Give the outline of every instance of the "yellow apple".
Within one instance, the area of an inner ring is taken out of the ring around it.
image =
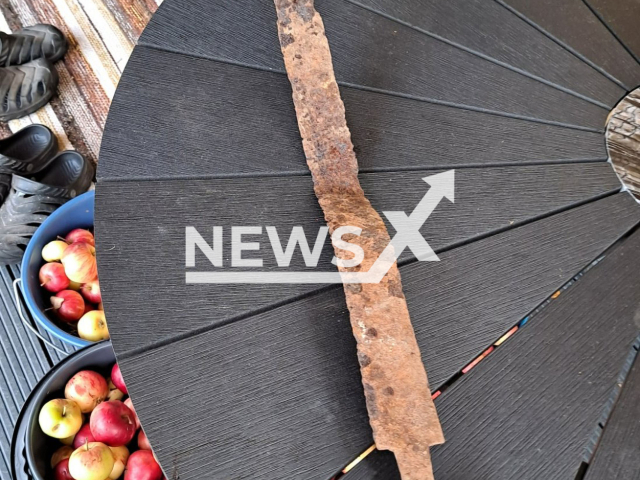
[[[107,381],[109,390],[108,397],[108,401],[120,400],[124,397],[124,393],[116,387],[114,383],[112,381],[110,376]]]
[[[116,480],[121,477],[124,472],[129,456],[129,452],[126,446],[120,446],[118,447],[110,447],[111,450],[114,457],[114,465],[110,475],[109,474],[109,479]]]
[[[53,262],[60,261],[64,252],[68,245],[67,243],[61,240],[54,240],[45,245],[42,251],[42,255],[43,259],[47,262]]]
[[[83,421],[81,410],[77,403],[71,400],[63,399],[55,399],[46,403],[42,408],[39,415],[39,423],[41,428],[44,433],[52,437],[60,439],[65,439],[76,434],[81,428]]]
[[[69,474],[76,480],[106,480],[109,476],[114,466],[114,456],[110,448],[105,444],[98,442],[91,442],[82,446],[74,451],[69,459]]]
[[[78,323],[77,328],[80,338],[91,341],[97,341],[106,340],[110,338],[105,317],[104,312],[99,310],[93,310],[84,314]]]

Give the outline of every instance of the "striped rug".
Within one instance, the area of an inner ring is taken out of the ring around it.
[[[60,77],[59,94],[52,102],[30,116],[7,123],[0,123],[0,137],[5,137],[31,123],[41,123],[49,126],[58,137],[61,149],[76,149],[96,164],[102,135],[111,100],[121,75],[137,39],[162,0],[0,0],[0,30],[8,33],[36,23],[50,23],[61,29],[69,40],[70,48],[63,60],[57,62],[56,67]]]

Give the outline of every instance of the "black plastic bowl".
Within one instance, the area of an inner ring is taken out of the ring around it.
[[[79,371],[87,369],[96,371],[102,374],[107,378],[110,374],[110,370],[116,359],[110,342],[107,341],[91,345],[71,355],[57,365],[41,380],[33,391],[25,407],[23,418],[25,429],[24,447],[27,463],[33,479],[42,480],[52,479],[52,470],[50,466],[50,459],[54,452],[62,445],[59,440],[50,437],[43,433],[38,422],[38,417],[41,407],[48,401],[55,398],[64,398],[64,388],[68,380]],[[20,429],[20,424],[16,424],[16,429]],[[22,454],[16,451],[14,455]]]

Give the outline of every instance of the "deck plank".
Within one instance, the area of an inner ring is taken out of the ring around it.
[[[616,479],[633,480],[640,480],[640,401],[640,359],[637,358],[628,376],[616,405],[606,425],[597,449],[584,478],[586,480]],[[636,324],[640,325],[640,310],[637,310],[635,317]]]
[[[231,227],[241,225],[277,226],[284,245],[294,226],[302,226],[311,245],[325,221],[314,194],[310,176],[269,177],[160,181],[101,182],[97,190],[96,209],[105,212],[96,219],[96,233],[103,245],[98,248],[100,271],[110,322],[118,322],[112,332],[113,341],[119,353],[217,324],[310,292],[321,287],[316,285],[210,285],[185,285],[185,227],[194,227],[208,242],[212,241],[213,226],[223,226],[225,234],[225,266],[229,269]],[[570,165],[456,169],[456,204],[443,200],[421,230],[432,247],[438,251],[491,234],[619,190],[620,184],[609,165],[604,163]],[[376,209],[411,212],[429,188],[422,178],[440,170],[418,171],[360,174],[364,189]],[[287,271],[278,267],[264,228],[263,235],[252,237],[262,243],[263,271]],[[129,291],[132,284],[165,300],[150,309],[148,304]],[[317,269],[324,271],[336,271],[331,262],[333,250],[327,241]],[[298,248],[288,271],[308,271]],[[195,271],[210,271],[215,268],[198,252]],[[170,318],[177,311],[183,312],[181,322],[158,322],[158,314]],[[412,259],[408,250],[400,261]],[[245,258],[252,258],[252,252],[245,252]]]
[[[217,478],[298,478],[326,480],[372,442],[365,409],[352,334],[340,286],[306,298],[145,352],[126,354],[118,346],[119,360],[140,418],[168,475],[187,480],[207,476]],[[412,263],[401,267],[406,296],[433,389],[448,379],[573,276],[640,220],[635,202],[625,192],[443,253],[437,264]],[[189,320],[190,312],[173,304],[171,308],[181,316],[164,317],[155,307],[158,328],[163,324],[175,327]],[[138,323],[139,337],[152,333]],[[111,316],[119,330],[126,320]],[[163,391],[163,402],[156,401],[158,391]],[[117,298],[109,292],[104,298]]]
[[[583,0],[497,0],[523,17],[579,56],[618,80],[630,91],[640,84],[640,65],[634,59],[593,13]],[[616,6],[621,3],[617,1],[608,3],[612,6]]]
[[[0,271],[0,422],[0,478],[10,478],[11,465],[10,450],[14,424],[23,405],[31,390],[50,368],[51,364],[39,340],[32,335],[21,323],[16,311],[13,297],[12,284],[13,278],[10,266],[1,266]]]
[[[435,400],[448,442],[433,449],[434,473],[447,478],[486,478],[505,479],[575,478],[582,463],[588,456],[590,441],[610,397],[616,388],[617,378],[640,331],[637,321],[640,304],[637,294],[640,284],[640,258],[637,254],[640,243],[640,232],[636,231],[573,285],[531,319],[519,332]],[[387,453],[375,452],[346,476],[344,480],[395,480],[400,478],[393,457]],[[597,475],[590,478],[633,478],[628,476]],[[631,414],[637,407],[637,395],[633,407],[625,410]],[[620,401],[631,395],[626,392]],[[637,437],[638,422],[634,429]]]
[[[323,16],[331,48],[336,78],[342,85],[353,85],[431,101],[444,102],[546,121],[592,128],[601,130],[608,110],[624,92],[612,82],[602,90],[608,101],[600,103],[604,108],[504,67],[343,0],[320,0],[316,6]],[[258,0],[248,0],[244,2],[227,2],[223,0],[175,0],[162,5],[139,40],[141,44],[208,58],[214,58],[284,73],[283,63],[275,27],[276,15],[272,4]]]
[[[607,25],[615,35],[625,46],[636,59],[640,63],[640,30],[638,27],[638,20],[640,17],[640,3],[635,0],[617,0],[613,2],[602,0],[584,0]],[[639,82],[634,86],[640,86]]]
[[[609,84],[610,80],[522,19],[498,3],[479,0],[456,0],[445,2],[434,0],[414,0],[398,2],[386,0],[348,0],[355,4],[361,5],[418,29],[426,34],[436,35],[518,71],[593,99],[609,104],[618,100],[611,95],[622,91],[619,86],[615,89]]]

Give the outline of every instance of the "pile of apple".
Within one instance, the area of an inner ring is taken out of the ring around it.
[[[165,478],[139,422],[130,398],[123,399],[128,392],[117,364],[111,369],[111,376],[108,380],[95,371],[85,370],[78,372],[67,382],[64,392],[65,399],[49,400],[39,412],[39,424],[44,433],[61,441],[63,445],[54,454],[51,459],[54,480],[116,480],[124,474],[124,480],[161,480]]]
[[[42,256],[47,263],[42,266],[39,273],[39,279],[42,287],[50,296],[51,307],[59,320],[65,324],[81,338],[90,341],[99,341],[109,339],[109,334],[103,308],[100,288],[98,280],[94,236],[88,229],[75,229],[63,238],[49,242],[42,250]]]

